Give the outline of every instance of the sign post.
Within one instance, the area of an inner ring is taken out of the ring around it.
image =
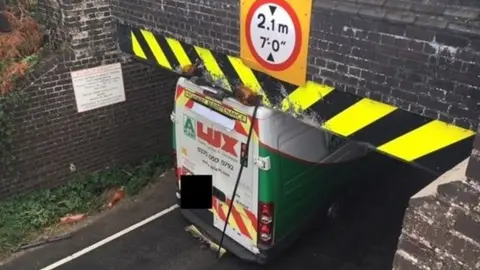
[[[311,16],[312,0],[242,0],[240,15],[241,19],[240,32],[240,57],[247,66],[281,80],[297,85],[302,85],[306,82],[307,68],[308,44],[310,32],[310,20]]]

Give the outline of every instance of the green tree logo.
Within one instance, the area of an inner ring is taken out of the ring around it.
[[[184,116],[184,122],[183,126],[184,134],[189,137],[193,139],[196,139],[195,125],[194,124],[195,122],[196,121],[185,115]]]

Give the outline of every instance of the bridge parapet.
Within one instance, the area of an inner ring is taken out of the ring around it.
[[[411,269],[479,269],[480,245],[480,168],[478,161],[478,151],[480,147],[480,138],[477,134],[473,151],[471,156],[443,175],[412,197],[404,217],[403,227],[394,261],[394,270]]]
[[[343,115],[331,131],[356,136],[367,126],[374,129],[364,136],[371,140],[380,138],[377,149],[390,142],[390,154],[399,158],[406,157],[441,173],[469,155],[478,120],[480,49],[480,39],[478,35],[478,8],[480,4],[477,0],[432,0],[426,5],[413,0],[398,1],[394,0],[354,0],[348,1],[316,1],[313,12],[309,62],[309,79],[316,82],[315,89],[332,94],[329,98],[341,97],[335,102],[322,100],[321,106],[330,117]],[[108,2],[95,0],[73,0],[55,1],[41,0],[43,12],[51,25],[58,27],[57,37],[76,53],[72,59],[66,59],[60,63],[65,70],[60,76],[69,99],[72,91],[67,72],[73,69],[117,61],[117,48],[112,36],[112,17],[119,21],[128,37],[123,49],[133,54],[132,33],[146,41],[140,29],[149,29],[155,40],[166,40],[168,48],[188,48],[205,53],[202,57],[212,56],[215,63],[235,65],[249,78],[255,78],[267,91],[271,82],[279,82],[241,66],[238,61],[239,0],[112,0]],[[430,193],[414,199],[406,215],[404,232],[410,232],[400,238],[399,250],[395,265],[396,269],[424,269],[426,265],[433,269],[478,269],[479,245],[479,224],[480,140],[476,140],[467,171],[468,179],[461,175],[431,189]],[[130,63],[124,75],[133,77],[125,83],[132,86],[131,95],[138,94],[132,112],[152,101],[150,89],[161,87],[169,79],[141,65]],[[355,119],[371,119],[365,126],[357,126],[353,133],[351,125],[342,125],[354,115],[363,116]],[[118,145],[111,145],[112,158],[105,154],[101,159],[103,165],[111,158],[117,160]],[[376,121],[392,112],[401,115],[386,122]],[[168,109],[168,102],[162,102],[162,111],[156,111],[160,119]],[[280,82],[289,94],[300,88]],[[170,55],[170,61],[190,61],[190,55],[179,60],[176,55]],[[364,104],[375,104],[375,110],[360,110]],[[455,129],[443,122],[453,123],[471,130]],[[122,110],[126,122],[131,118],[130,111]],[[161,100],[168,100],[169,93],[163,90]],[[95,158],[95,164],[85,164],[85,169],[100,165]],[[160,65],[159,59],[145,59],[156,65]],[[80,135],[86,131],[82,128],[71,131]],[[86,136],[99,136],[94,128]],[[375,5],[376,9],[359,8],[364,5]],[[138,130],[138,123],[132,119],[133,130]],[[98,157],[93,144],[89,153]],[[97,50],[83,51],[85,44]],[[405,123],[407,128],[393,135],[389,131],[398,132]],[[216,53],[226,61],[217,61]],[[149,107],[158,110],[158,102]],[[138,115],[138,122],[147,118]],[[410,140],[398,139],[407,135]],[[461,4],[468,9],[457,9]],[[164,37],[174,38],[170,43]],[[127,153],[138,147],[129,147]],[[439,118],[445,122],[432,121]],[[97,21],[96,16],[105,16]],[[83,8],[75,9],[76,4]]]
[[[119,20],[118,33],[121,50],[154,65],[177,71],[189,64],[201,60],[209,71],[227,90],[231,90],[239,83],[264,91],[273,105],[337,134],[368,143],[379,151],[408,162],[413,162],[436,173],[443,173],[469,155],[474,134],[472,130],[477,122],[477,99],[480,81],[477,73],[479,54],[475,47],[478,40],[473,37],[407,24],[395,23],[364,16],[357,11],[353,14],[340,10],[336,3],[326,7],[323,1],[314,4],[311,26],[308,75],[310,80],[306,85],[298,86],[283,82],[249,68],[238,58],[239,22],[239,1],[200,1],[166,0],[158,2],[146,2],[137,7],[138,2],[120,1],[112,1],[112,14]],[[466,128],[458,128],[449,124]]]
[[[474,20],[478,14],[480,3],[474,1],[456,2],[456,6],[441,0],[429,1],[430,5],[417,3],[417,1],[403,1],[401,6],[398,1],[315,1],[312,17],[308,73],[311,80],[331,86],[339,90],[390,104],[405,110],[474,130],[476,130],[480,84],[479,74],[480,52],[479,26]],[[113,0],[112,12],[121,22],[151,29],[159,34],[228,55],[237,56],[239,51],[239,0],[212,1],[190,0],[136,1]]]

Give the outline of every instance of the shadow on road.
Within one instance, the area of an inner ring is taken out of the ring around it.
[[[362,184],[355,188],[354,194],[347,203],[342,219],[336,223],[316,228],[307,233],[293,246],[289,249],[281,259],[266,267],[248,264],[230,256],[219,261],[213,268],[219,269],[319,269],[334,270],[338,269],[387,270],[391,269],[394,255],[401,230],[404,213],[410,197],[435,179],[432,175],[412,166],[376,153],[369,156],[375,166],[364,174],[360,175]],[[231,260],[237,261],[232,264]]]
[[[434,177],[425,172],[411,166],[377,154],[370,154],[368,164],[374,164],[363,173],[355,172],[354,177],[360,185],[356,186],[353,194],[348,201],[342,218],[337,222],[314,227],[285,252],[282,257],[267,267],[247,263],[229,254],[216,261],[214,252],[200,249],[200,243],[183,230],[187,224],[178,211],[158,219],[61,266],[58,270],[113,269],[119,270],[126,269],[224,270],[270,269],[281,270],[299,269],[340,270],[390,270],[401,229],[404,212],[410,197],[432,181]],[[116,232],[137,220],[141,220],[169,206],[175,199],[173,191],[175,183],[173,177],[159,183],[147,200],[120,214],[99,221],[86,228],[70,241],[62,242],[26,255],[5,269],[37,269],[71,254]]]

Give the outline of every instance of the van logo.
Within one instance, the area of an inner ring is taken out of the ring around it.
[[[183,131],[185,135],[193,139],[197,138],[196,137],[195,127],[194,124],[195,120],[185,115],[184,116]]]
[[[208,143],[210,145],[216,148],[222,149],[224,151],[235,157],[238,156],[234,147],[238,144],[238,140],[210,127],[204,127],[203,123],[197,120],[197,136]]]

